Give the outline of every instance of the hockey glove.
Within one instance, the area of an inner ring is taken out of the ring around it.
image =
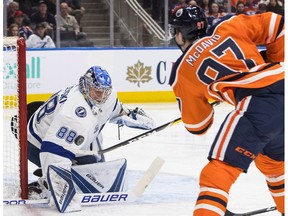
[[[155,127],[155,123],[153,119],[146,114],[143,109],[137,107],[134,109],[128,109],[126,106],[122,105],[123,110],[120,115],[110,120],[111,123],[117,123],[115,124],[125,125],[128,127],[142,129],[149,130],[154,128]]]

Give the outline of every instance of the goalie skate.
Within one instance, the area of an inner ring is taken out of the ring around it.
[[[40,179],[37,181],[33,182],[29,184],[28,185],[28,199],[36,200],[43,199],[48,199],[49,195],[49,192],[45,186],[41,184],[39,183]]]

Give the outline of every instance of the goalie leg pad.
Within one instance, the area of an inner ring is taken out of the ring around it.
[[[82,165],[78,165],[72,166],[72,176],[73,180],[76,185],[76,188],[79,193],[98,193],[115,192],[126,191],[126,170],[127,164],[126,159],[119,159],[113,161],[98,163]]]
[[[81,206],[80,201],[77,196],[75,188],[72,180],[72,176],[70,171],[58,166],[53,165],[49,165],[48,167],[48,171],[47,178],[50,191],[55,204],[59,212],[63,213],[64,212],[68,212],[79,211],[81,210]]]

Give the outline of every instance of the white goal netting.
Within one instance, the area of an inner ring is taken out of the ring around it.
[[[13,198],[20,197],[21,192],[20,185],[21,180],[20,175],[20,148],[18,136],[19,130],[17,118],[14,118],[19,115],[19,97],[18,95],[19,91],[18,68],[18,51],[17,38],[13,37],[4,37],[3,40],[3,179],[3,194],[4,198]],[[11,121],[14,117],[13,125]]]

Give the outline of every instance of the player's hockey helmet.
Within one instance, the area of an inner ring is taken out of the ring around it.
[[[185,39],[190,40],[195,40],[195,39],[203,37],[206,33],[207,27],[207,22],[205,14],[203,10],[198,6],[185,6],[187,7],[182,7],[178,9],[173,13],[169,23],[170,36],[174,38],[178,30],[179,31],[180,31]]]
[[[111,93],[112,87],[112,81],[110,76],[106,70],[104,70],[99,66],[94,66],[90,68],[89,68],[87,72],[82,76],[80,78],[79,83],[79,87],[80,91],[91,106],[98,106],[104,103],[108,98]]]

